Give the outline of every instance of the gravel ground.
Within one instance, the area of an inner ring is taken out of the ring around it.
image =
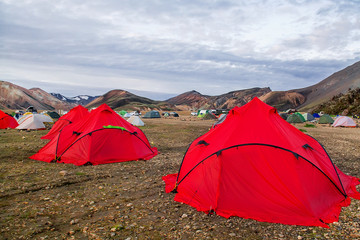
[[[173,201],[174,194],[166,194],[161,176],[177,172],[184,153],[188,145],[197,137],[208,131],[214,121],[183,117],[176,119],[145,119],[146,126],[142,128],[152,145],[158,147],[160,154],[149,161],[136,161],[94,166],[76,166],[65,164],[54,164],[31,160],[27,158],[36,152],[48,141],[39,139],[48,131],[34,131],[0,130],[0,239],[360,239],[360,201],[353,200],[349,207],[343,208],[339,222],[331,224],[329,229],[315,227],[293,226],[259,222],[254,220],[235,217],[227,219],[215,215],[209,216],[187,205]],[[303,123],[295,126],[317,139],[324,145],[336,165],[347,174],[360,177],[360,129],[335,129],[328,126],[318,126],[314,128],[306,128]]]

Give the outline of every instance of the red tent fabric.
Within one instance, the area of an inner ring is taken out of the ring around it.
[[[68,124],[75,123],[82,120],[88,116],[89,112],[85,107],[84,107],[80,105],[79,106],[72,108],[69,112],[58,119],[49,132],[45,135],[40,138],[43,139],[48,139],[50,140],[56,136],[62,128],[68,125]]]
[[[138,128],[130,124],[108,106],[104,104],[92,111],[91,111],[87,118],[80,122],[67,125],[47,144],[34,155],[30,157],[31,159],[49,162],[56,161],[62,163],[71,163],[77,165],[91,164],[92,165],[137,160],[147,160],[157,155],[157,149],[151,146],[144,133]]]
[[[338,220],[341,208],[350,204],[350,197],[360,199],[360,195],[357,191],[355,186],[359,184],[359,179],[344,174],[334,165],[322,145],[313,138],[303,133],[284,120],[276,113],[276,109],[262,102],[255,97],[252,101],[242,107],[236,107],[231,110],[224,122],[197,139],[190,145],[181,164],[179,174],[171,174],[162,178],[166,184],[166,192],[176,192],[175,201],[186,203],[194,207],[199,211],[218,214],[225,217],[236,216],[268,222],[299,225],[328,227],[327,224]]]
[[[16,128],[19,124],[17,123],[16,119],[0,110],[0,129],[12,128]]]

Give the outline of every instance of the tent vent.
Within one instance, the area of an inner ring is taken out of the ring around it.
[[[206,146],[207,146],[210,144],[206,142],[207,141],[201,140],[197,143],[197,145],[201,145],[202,144]]]
[[[312,150],[314,149],[308,144],[304,144],[306,145],[301,146],[306,149],[308,148]]]
[[[216,153],[217,157],[219,157],[219,155],[220,155],[222,151],[221,150],[217,152]]]
[[[299,155],[297,153],[293,153],[293,154],[297,160],[298,158],[299,160]]]
[[[73,134],[76,134],[78,136],[82,133],[80,132],[73,131]]]

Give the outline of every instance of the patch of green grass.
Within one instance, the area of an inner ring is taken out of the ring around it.
[[[305,124],[304,128],[305,127],[311,128],[315,128],[317,127],[313,124]]]
[[[307,130],[303,129],[298,129],[302,132],[307,132]]]
[[[79,176],[83,176],[87,174],[86,173],[80,172],[76,172],[75,175]]]
[[[116,231],[122,230],[126,228],[122,225],[120,224],[116,224],[118,225],[115,225],[111,228],[115,228]]]

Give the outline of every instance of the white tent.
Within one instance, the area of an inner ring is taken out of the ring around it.
[[[349,117],[343,116],[339,116],[341,117],[336,118],[333,124],[331,125],[334,127],[341,127],[339,126],[346,127],[356,127],[356,123]]]
[[[141,120],[139,116],[131,116],[127,121],[133,125],[136,126],[143,126],[145,125],[143,121]]]
[[[126,118],[130,118],[132,115],[130,113],[126,113],[126,115],[125,113],[123,117]]]
[[[27,114],[29,115],[25,115],[18,120],[19,126],[15,128],[18,129],[44,129],[46,128],[44,124],[42,123],[47,122],[53,122],[53,121],[49,116],[38,114]]]
[[[52,123],[54,122],[53,120],[49,115],[45,114],[34,114],[36,115],[40,115],[38,116],[41,121],[44,122]]]

